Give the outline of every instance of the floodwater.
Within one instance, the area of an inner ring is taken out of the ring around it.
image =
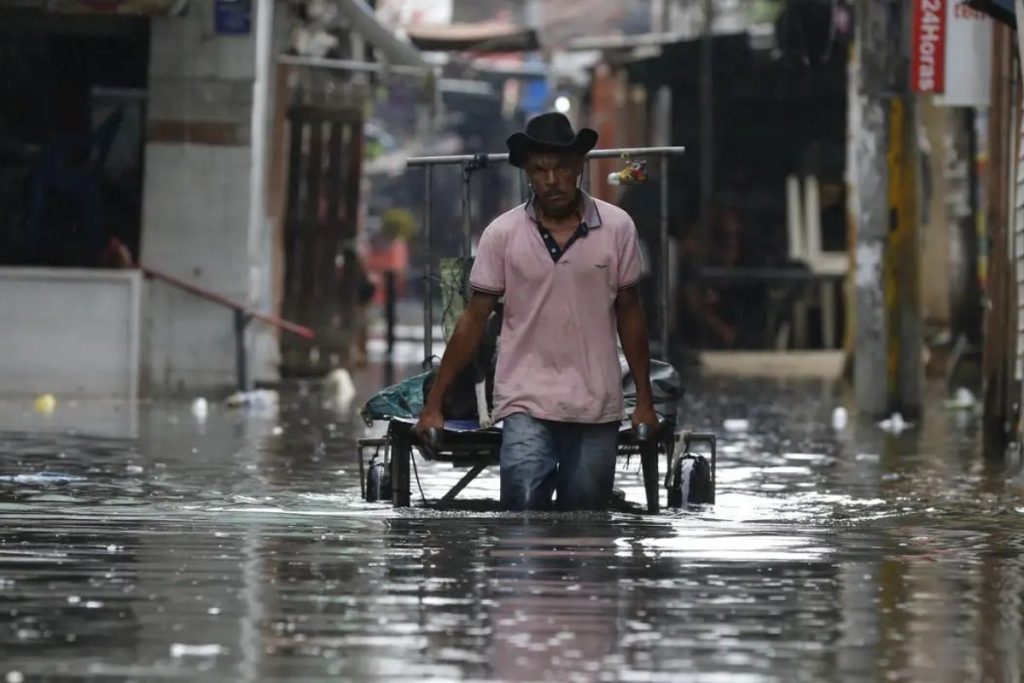
[[[830,413],[843,399],[836,387],[815,381],[704,380],[693,387],[683,406],[684,424],[722,433],[717,506],[662,514],[511,515],[476,512],[397,511],[361,501],[354,441],[362,425],[319,407],[314,397],[293,397],[275,415],[240,412],[213,406],[205,420],[194,418],[188,403],[144,405],[62,404],[51,418],[32,416],[20,402],[0,405],[0,680],[276,680],[819,681],[823,680],[1018,681],[1024,677],[1024,483],[1018,464],[984,464],[977,451],[977,417],[947,410],[935,394],[922,424],[894,436],[865,421],[834,431]],[[421,461],[417,467],[426,495],[437,498],[462,472]],[[617,480],[631,501],[643,500],[635,458]],[[489,474],[465,492],[470,497],[497,496],[497,474]],[[735,418],[749,419],[749,430],[725,432],[723,422]]]

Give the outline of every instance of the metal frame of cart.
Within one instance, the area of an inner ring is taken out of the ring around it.
[[[425,196],[423,240],[426,255],[424,282],[424,358],[432,358],[433,302],[433,265],[430,257],[431,251],[433,172],[435,166],[460,165],[462,170],[462,255],[467,258],[471,252],[472,227],[470,215],[470,178],[474,172],[491,167],[496,163],[508,161],[509,154],[478,154],[474,155],[459,155],[414,157],[407,160],[407,167],[424,167],[425,185]],[[660,187],[659,226],[660,277],[659,318],[659,350],[663,358],[667,357],[669,326],[669,308],[670,296],[669,283],[668,235],[669,157],[684,155],[686,147],[681,146],[604,149],[589,151],[587,159],[600,159],[628,157],[657,157],[659,161],[658,180]]]
[[[500,430],[445,431],[442,446],[435,450],[418,443],[410,422],[392,418],[385,438],[362,439],[358,440],[360,472],[364,498],[368,498],[365,457],[385,450],[390,471],[390,498],[394,507],[408,507],[411,502],[412,449],[416,447],[427,460],[448,462],[469,471],[438,501],[443,504],[452,502],[465,487],[488,466],[497,464],[501,438]],[[508,160],[508,154],[476,154],[409,158],[407,166],[423,167],[425,172],[424,241],[426,260],[424,277],[423,342],[424,359],[433,357],[433,296],[434,274],[431,253],[433,172],[435,166],[459,165],[462,172],[462,256],[468,258],[471,252],[470,179],[473,173]],[[710,446],[711,497],[713,503],[717,468],[716,438],[714,434],[685,431],[676,433],[674,420],[664,425],[657,437],[640,443],[629,430],[620,432],[619,457],[640,456],[648,512],[656,513],[660,508],[658,458],[664,454],[667,467],[664,485],[671,491],[679,457],[688,452],[692,443],[702,442]],[[659,349],[662,359],[667,357],[669,325],[668,200],[669,186],[668,170],[670,157],[685,154],[685,147],[647,147],[592,150],[586,158],[658,157],[659,163],[658,179],[660,184],[659,241],[660,288]],[[675,454],[677,439],[683,443],[683,453]]]

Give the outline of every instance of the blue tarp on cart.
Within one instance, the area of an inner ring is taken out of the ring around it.
[[[396,418],[408,419],[417,417],[423,409],[424,399],[423,386],[430,372],[413,376],[396,384],[383,389],[369,399],[360,413],[368,425],[377,420],[388,420]],[[673,366],[665,362],[651,361],[651,380],[656,410],[661,418],[669,424],[674,425],[676,420],[678,403],[683,394],[681,378]],[[636,402],[636,392],[632,376],[624,359],[620,359],[622,374],[622,383],[627,412],[631,414]]]

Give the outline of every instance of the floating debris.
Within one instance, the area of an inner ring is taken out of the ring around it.
[[[193,416],[200,421],[205,421],[209,413],[209,405],[206,399],[202,397],[199,397],[194,400],[191,408]]]
[[[51,394],[47,393],[41,395],[36,398],[33,404],[33,409],[37,412],[46,415],[50,415],[55,411],[57,403],[56,398]]]
[[[227,407],[237,408],[246,407],[264,410],[272,410],[277,408],[279,404],[279,395],[277,391],[261,389],[247,392],[237,392],[229,397],[226,401]]]
[[[723,423],[723,427],[726,431],[735,432],[747,432],[750,428],[749,420],[745,419],[733,418],[735,419],[726,419]]]
[[[199,645],[191,644],[173,643],[170,648],[171,656],[175,658],[190,657],[210,657],[219,655],[224,652],[224,648],[218,644],[201,644]]]
[[[974,394],[967,388],[961,387],[956,390],[954,397],[945,401],[945,408],[952,410],[971,410],[977,407],[978,403]]]
[[[348,412],[356,395],[356,388],[347,369],[340,368],[329,373],[323,383],[324,404],[342,413]]]
[[[890,433],[897,434],[913,427],[913,423],[905,421],[901,413],[897,412],[890,417],[878,423],[878,426],[883,430]]]

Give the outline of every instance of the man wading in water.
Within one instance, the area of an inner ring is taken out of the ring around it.
[[[642,260],[635,226],[628,214],[614,205],[592,198],[577,187],[587,153],[597,144],[597,132],[584,128],[576,134],[566,116],[548,112],[528,121],[525,133],[515,133],[507,139],[511,164],[525,170],[533,194],[528,202],[496,218],[483,232],[470,276],[471,298],[451,337],[415,430],[422,441],[430,428],[443,428],[442,400],[457,374],[472,361],[498,298],[504,295],[504,313],[494,388],[494,421],[503,420],[500,459],[502,508],[509,510],[550,509],[552,494],[556,490],[558,510],[606,509],[612,495],[619,425],[625,414],[616,333],[635,380],[638,401],[632,417],[634,428],[645,423],[653,433],[657,423],[649,377],[649,341],[637,286],[642,276]]]

